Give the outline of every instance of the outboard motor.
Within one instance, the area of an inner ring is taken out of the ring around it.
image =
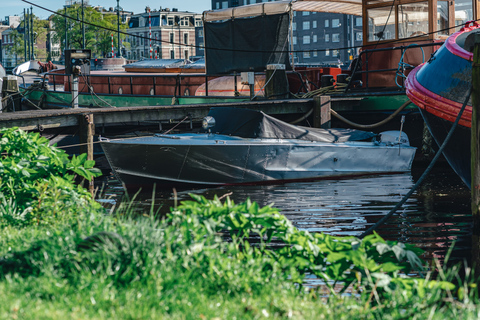
[[[379,134],[380,143],[381,142],[382,142],[388,145],[401,145],[410,146],[409,139],[406,133],[405,132],[397,131],[386,131]]]

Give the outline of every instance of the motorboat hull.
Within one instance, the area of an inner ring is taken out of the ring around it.
[[[410,170],[415,152],[414,147],[382,144],[374,142],[321,143],[309,141],[303,141],[268,139],[245,139],[222,135],[204,134],[183,134],[175,136],[159,136],[107,141],[101,143],[110,164],[117,177],[128,187],[138,187],[155,183],[159,186],[194,185],[221,185],[271,183],[295,180],[306,180],[356,175],[405,172]]]
[[[442,47],[431,57],[429,61],[415,68],[409,75],[406,82],[406,94],[414,104],[418,106],[425,121],[431,133],[438,145],[443,144],[444,140],[457,117],[467,96],[467,92],[472,83],[472,66],[473,54],[465,49],[467,36],[472,32],[480,32],[480,25],[467,23],[464,28],[450,36]],[[443,153],[449,164],[469,188],[471,184],[470,161],[471,126],[472,106],[470,97],[463,113],[459,119],[458,126],[451,139],[444,149]]]

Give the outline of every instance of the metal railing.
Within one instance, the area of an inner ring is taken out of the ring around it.
[[[182,89],[186,89],[190,86],[199,86],[219,76],[190,73],[184,73],[182,74],[170,74],[154,75],[150,74],[140,75],[103,74],[95,75],[92,74],[79,76],[88,87],[93,86],[106,86],[106,92],[96,92],[104,94],[120,94],[113,89],[124,88],[128,88],[129,90],[122,91],[121,95],[138,95],[140,90],[134,90],[147,85],[154,90],[144,95],[158,95],[159,90],[163,87],[172,87],[173,82],[176,84],[173,92],[174,97],[183,96]],[[57,80],[62,79],[64,91],[72,86],[71,79],[71,75],[51,72],[48,72],[43,79],[43,88],[46,81],[53,86],[53,91],[57,92],[58,87]],[[184,79],[201,78],[204,81],[192,83]],[[169,79],[168,83],[163,82],[159,83],[158,78]],[[89,90],[85,91],[83,86],[81,92],[91,93]],[[92,82],[92,79],[99,79],[101,80]],[[117,81],[111,81],[114,77]],[[208,97],[208,86],[206,92]],[[191,91],[190,95],[195,93]]]
[[[388,48],[368,49],[361,51],[357,61],[351,74],[348,84],[345,89],[345,93],[352,89],[352,86],[355,80],[355,75],[361,75],[365,74],[365,82],[361,89],[370,90],[369,79],[369,75],[374,73],[395,72],[399,70],[399,67],[395,68],[391,68],[370,70],[369,67],[369,61],[374,53],[399,50],[401,51],[401,57],[409,49],[429,47],[433,47],[436,46],[440,47],[445,42],[434,42],[436,43],[417,44],[413,44],[405,46],[401,46]],[[403,74],[407,70],[411,70],[415,67],[406,66],[408,67],[403,66],[402,69]],[[365,67],[365,70],[359,70],[360,67]],[[402,88],[404,88],[404,84],[402,82]],[[363,56],[366,58],[362,61]],[[425,56],[424,59],[429,60]]]

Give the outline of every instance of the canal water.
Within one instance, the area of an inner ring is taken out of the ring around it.
[[[272,204],[277,208],[300,229],[342,236],[358,236],[390,211],[414,185],[426,168],[415,163],[411,173],[391,175],[376,175],[345,179],[337,179],[258,186],[231,186],[212,188],[201,188],[177,191],[177,201],[190,199],[189,193],[199,194],[211,199],[215,195],[222,196],[228,194],[236,203],[245,201],[248,197],[262,206]],[[451,261],[470,260],[471,234],[470,191],[450,168],[446,162],[442,162],[437,165],[419,188],[397,213],[376,231],[384,238],[414,244],[425,250],[423,257],[427,261],[437,258],[442,261],[449,249],[453,247]],[[111,174],[101,200],[111,204],[118,203],[125,195],[119,182]],[[153,196],[155,207],[164,212],[174,205],[175,198],[172,190],[157,190]],[[152,191],[137,194],[135,202],[140,211],[149,211],[152,205]]]

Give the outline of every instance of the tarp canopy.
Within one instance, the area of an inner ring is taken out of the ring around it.
[[[204,22],[204,29],[206,69],[208,74],[216,75],[223,74],[229,74],[233,72],[263,72],[268,64],[284,64],[287,70],[290,69],[290,65],[288,55],[288,47],[290,14],[286,13],[270,15],[262,15],[248,18],[230,19],[219,22]]]
[[[337,13],[356,15],[362,15],[362,0],[301,0],[293,1],[287,0],[254,4],[218,10],[203,11],[205,46],[206,68],[207,74],[229,74],[233,72],[245,72],[250,71],[263,72],[268,64],[285,64],[287,70],[291,69],[288,54],[288,47],[290,15],[291,11],[311,11]]]
[[[252,17],[262,15],[271,15],[289,12],[291,9],[295,11],[303,11],[320,12],[337,13],[362,16],[362,0],[298,0],[296,1],[280,1],[255,4],[217,10],[211,10],[203,12],[203,18],[206,22],[232,19],[239,18]]]
[[[292,3],[292,9],[295,11],[303,11],[320,12],[337,13],[344,14],[362,16],[362,0],[298,0]]]
[[[375,136],[375,133],[351,129],[332,129],[310,128],[300,126],[296,126],[277,119],[262,112],[249,109],[234,108],[228,107],[215,107],[210,110],[209,115],[215,119],[215,125],[210,129],[212,133],[235,136],[245,138],[282,139],[295,139],[333,143],[338,142],[367,140]]]

